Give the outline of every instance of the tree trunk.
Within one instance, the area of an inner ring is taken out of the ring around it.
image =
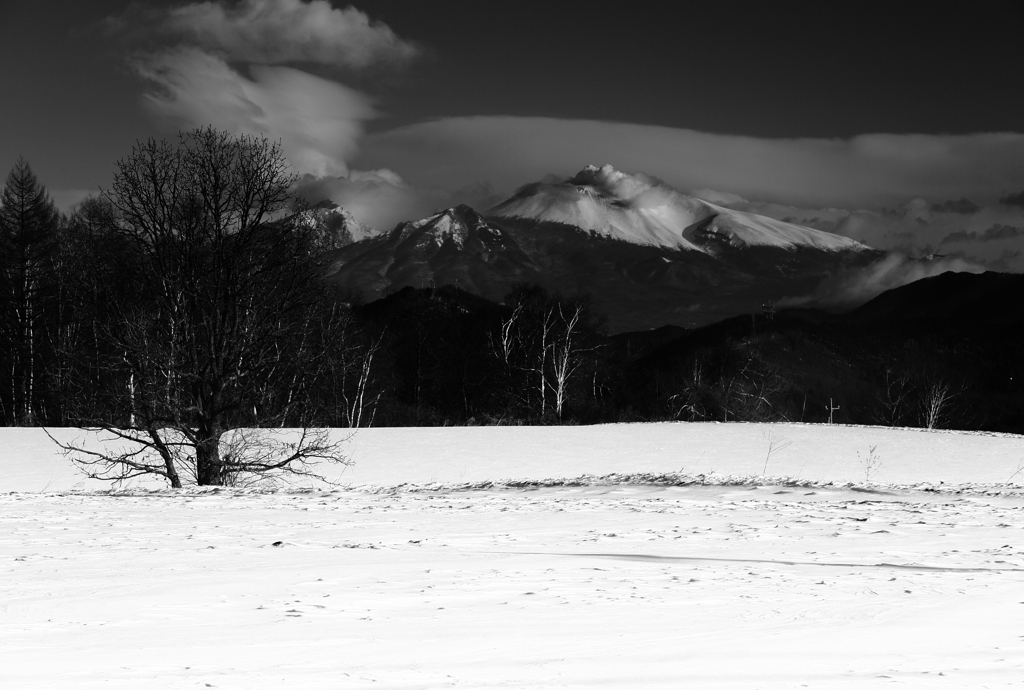
[[[201,486],[224,486],[227,476],[221,459],[219,444],[221,435],[213,429],[201,431],[200,440],[195,444],[196,458],[196,468],[197,484]]]
[[[165,474],[172,488],[178,489],[182,488],[182,484],[173,460],[173,455],[159,432],[151,428],[147,433],[164,462]]]

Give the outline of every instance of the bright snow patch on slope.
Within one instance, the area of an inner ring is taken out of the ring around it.
[[[640,174],[627,174],[606,165],[600,168],[589,165],[573,178],[561,183],[536,183],[521,188],[514,196],[490,210],[487,215],[499,217],[518,217],[573,225],[609,238],[641,244],[683,249],[702,250],[701,243],[694,241],[687,229],[706,220],[703,230],[722,236],[733,246],[772,246],[791,249],[802,245],[825,250],[865,250],[866,246],[848,238],[754,214],[731,210],[681,193],[662,183]]]
[[[472,230],[479,230],[485,228],[491,232],[498,232],[496,228],[489,227],[484,219],[471,208],[465,205],[459,205],[420,220],[407,223],[398,227],[403,236],[407,236],[419,231],[430,236],[440,246],[448,239],[461,249]]]

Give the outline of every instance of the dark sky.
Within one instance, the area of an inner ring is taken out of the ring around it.
[[[472,114],[540,115],[663,125],[713,132],[772,137],[842,137],[878,132],[958,133],[1020,130],[1024,125],[1024,95],[1018,85],[1020,64],[1024,64],[1024,5],[1003,4],[1003,12],[975,14],[977,3],[946,12],[917,3],[886,3],[872,12],[862,3],[814,3],[800,9],[787,9],[785,3],[629,2],[610,12],[595,11],[584,3],[369,0],[358,5],[405,36],[422,43],[433,56],[411,70],[406,81],[385,88],[392,121],[403,123],[432,116]]]
[[[355,5],[422,49],[421,56],[401,69],[379,68],[341,76],[340,80],[373,98],[382,116],[365,124],[372,133],[433,118],[472,115],[541,116],[645,124],[760,137],[847,137],[872,132],[949,134],[1024,130],[1024,99],[1020,85],[1022,5],[961,4],[957,12],[941,12],[926,4],[886,3],[867,10],[863,3],[817,3],[809,8],[781,3],[735,3],[636,2],[605,12],[585,3],[382,0],[366,0]],[[112,164],[136,139],[161,132],[140,107],[141,81],[125,65],[126,45],[101,33],[95,23],[125,10],[126,0],[1,0],[0,13],[0,168],[8,169],[20,152],[51,190],[91,189],[108,183]]]

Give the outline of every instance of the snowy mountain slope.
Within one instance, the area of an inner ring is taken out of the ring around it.
[[[381,234],[376,228],[359,222],[354,216],[343,207],[328,201],[322,201],[310,209],[302,212],[301,216],[304,221],[318,228],[329,240],[331,245],[337,248]]]
[[[496,225],[489,222],[468,206],[461,205],[418,221],[403,223],[391,231],[342,248],[335,253],[333,280],[349,289],[361,292],[372,300],[392,290],[407,286],[423,287],[434,285],[452,284],[490,299],[500,299],[507,291],[512,281],[534,279],[538,269],[512,236]]]
[[[624,173],[606,165],[600,168],[588,166],[571,179],[556,183],[539,182],[524,186],[511,198],[491,209],[487,215],[498,218],[522,218],[572,225],[608,238],[634,243],[715,253],[716,248],[724,244],[734,248],[766,246],[790,249],[806,247],[829,251],[860,251],[869,249],[865,245],[841,236],[757,215],[728,209],[694,197],[687,196],[666,185],[643,176]]]

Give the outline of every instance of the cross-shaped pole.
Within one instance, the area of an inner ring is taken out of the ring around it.
[[[841,409],[839,406],[833,406],[833,400],[830,396],[830,400],[829,404],[826,408],[829,412],[829,425],[833,424],[833,415],[834,411]]]

